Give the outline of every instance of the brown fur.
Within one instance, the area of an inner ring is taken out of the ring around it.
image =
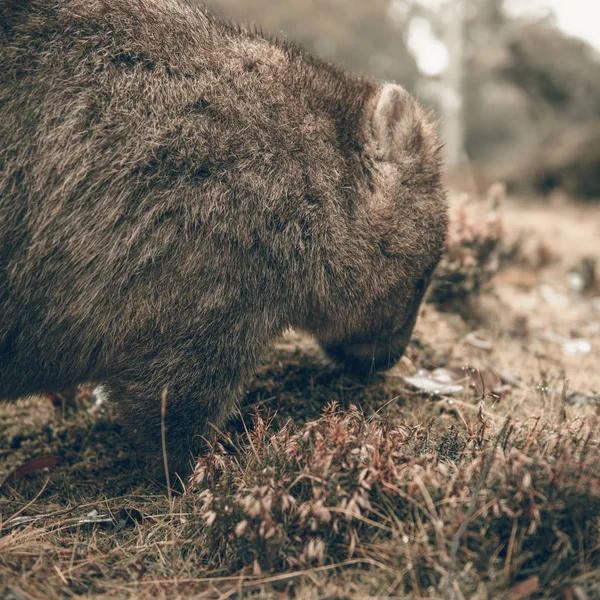
[[[446,227],[446,202],[441,185],[437,141],[424,110],[399,87],[352,77],[297,50],[234,27],[177,0],[3,0],[0,9],[0,396],[5,399],[86,381],[103,383],[119,406],[125,422],[138,433],[142,445],[160,453],[160,400],[162,387],[168,386],[167,431],[169,459],[182,472],[212,421],[219,426],[232,411],[268,342],[291,326],[312,332],[333,355],[368,368],[384,368],[400,357],[410,336],[419,304],[440,255]]]

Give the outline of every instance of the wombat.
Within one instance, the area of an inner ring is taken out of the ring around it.
[[[447,206],[440,173],[439,145],[430,116],[402,87],[347,74],[289,44],[231,25],[202,9],[178,0],[3,0],[0,10],[0,398],[9,399],[87,381],[102,384],[119,407],[123,420],[161,468],[161,392],[167,387],[166,431],[168,462],[177,472],[185,473],[213,423],[219,427],[232,412],[268,343],[290,327],[309,332],[336,358],[368,371],[390,367],[405,351],[422,297],[441,254],[447,223]]]

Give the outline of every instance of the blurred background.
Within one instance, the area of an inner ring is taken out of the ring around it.
[[[348,70],[398,82],[435,110],[441,120],[448,170],[460,182],[468,182],[481,190],[498,180],[506,183],[510,193],[548,196],[559,191],[570,198],[591,199],[600,198],[600,4],[593,0],[208,0],[212,10],[238,21],[258,25],[271,34],[288,37],[325,59],[341,64]]]

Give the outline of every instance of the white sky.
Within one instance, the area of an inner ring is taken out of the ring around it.
[[[537,5],[541,11],[552,7],[556,15],[558,26],[570,35],[582,38],[589,42],[600,50],[600,0],[536,0],[530,4]],[[523,7],[531,3],[520,0],[507,0],[507,8],[523,15]]]
[[[558,27],[570,35],[584,39],[600,50],[600,0],[506,0],[505,6],[508,11],[516,16],[523,16],[539,14],[543,15],[552,9],[556,17]],[[438,75],[446,69],[449,57],[445,45],[435,37],[428,22],[424,19],[415,19],[411,26],[408,41],[409,47],[415,56],[422,72],[428,75]],[[391,17],[402,18],[401,11],[402,2],[396,3],[392,0],[390,12]],[[422,3],[436,8],[447,3],[448,0],[421,0]]]

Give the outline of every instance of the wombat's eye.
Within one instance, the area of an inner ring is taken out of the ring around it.
[[[418,281],[416,285],[416,291],[417,293],[421,293],[425,290],[426,286],[426,281],[423,279],[422,279]]]
[[[422,278],[418,280],[416,284],[415,289],[414,299],[417,304],[421,301],[429,285],[431,279],[432,273],[426,273]]]
[[[432,279],[434,273],[437,266],[437,261],[435,264],[427,269],[426,270],[423,275],[419,282],[419,286],[420,285],[425,289],[428,287]]]

